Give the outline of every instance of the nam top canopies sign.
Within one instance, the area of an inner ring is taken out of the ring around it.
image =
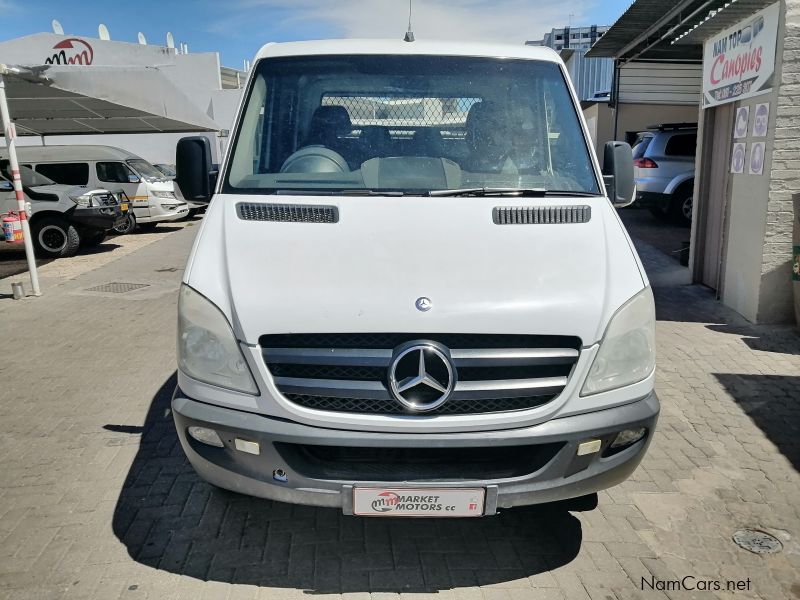
[[[734,26],[715,35],[706,41],[704,48],[703,75],[703,105],[707,107],[726,103],[754,96],[771,90],[774,72],[778,24],[780,12],[780,2],[758,12]]]

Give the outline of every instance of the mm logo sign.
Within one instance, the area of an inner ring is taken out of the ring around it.
[[[90,44],[83,40],[76,38],[67,38],[53,46],[54,53],[43,62],[46,64],[71,65],[91,65],[93,60],[93,50]]]

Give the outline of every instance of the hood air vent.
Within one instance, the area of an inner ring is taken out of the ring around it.
[[[336,223],[339,219],[338,209],[334,206],[314,205],[284,204],[250,203],[237,203],[237,214],[242,220],[259,221],[286,222],[321,223]]]
[[[499,225],[522,224],[563,224],[586,223],[591,219],[591,207],[587,205],[574,205],[570,206],[513,207],[494,207],[493,212],[493,222]]]

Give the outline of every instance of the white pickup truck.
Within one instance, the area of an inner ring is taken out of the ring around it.
[[[182,446],[197,472],[213,484],[243,493],[295,503],[339,507],[345,514],[399,516],[481,516],[503,508],[582,496],[624,481],[639,464],[652,438],[660,407],[654,391],[655,321],[653,297],[644,270],[614,208],[635,198],[631,152],[627,144],[609,142],[601,170],[562,61],[548,48],[460,43],[343,40],[265,45],[257,55],[224,164],[216,182],[206,141],[193,137],[178,142],[177,181],[193,197],[214,194],[187,265],[179,300],[178,383],[171,406]]]

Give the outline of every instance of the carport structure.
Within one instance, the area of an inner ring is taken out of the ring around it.
[[[800,4],[791,0],[679,0],[672,4],[657,0],[636,0],[586,55],[616,59],[614,99],[616,140],[643,124],[625,122],[626,99],[633,97],[656,104],[656,98],[674,99],[679,91],[694,97],[693,118],[676,119],[652,110],[663,121],[698,121],[698,141],[694,184],[690,266],[693,280],[715,290],[719,299],[751,321],[762,323],[794,321],[794,309],[800,319],[800,297],[792,299],[792,271],[800,282],[800,246],[792,245],[792,231],[796,217],[792,204],[793,196],[800,199],[800,182],[795,165],[800,158],[800,131],[797,127],[800,102],[797,80],[800,64],[796,43],[800,32]],[[656,79],[667,60],[668,71]],[[681,72],[692,67],[695,73]]]
[[[210,117],[201,111],[156,67],[126,66],[95,66],[88,68],[76,65],[45,65],[29,67],[11,67],[0,64],[0,108],[22,226],[33,296],[41,295],[15,148],[15,138],[22,135],[39,136],[120,133],[155,133],[216,131],[220,128]]]

